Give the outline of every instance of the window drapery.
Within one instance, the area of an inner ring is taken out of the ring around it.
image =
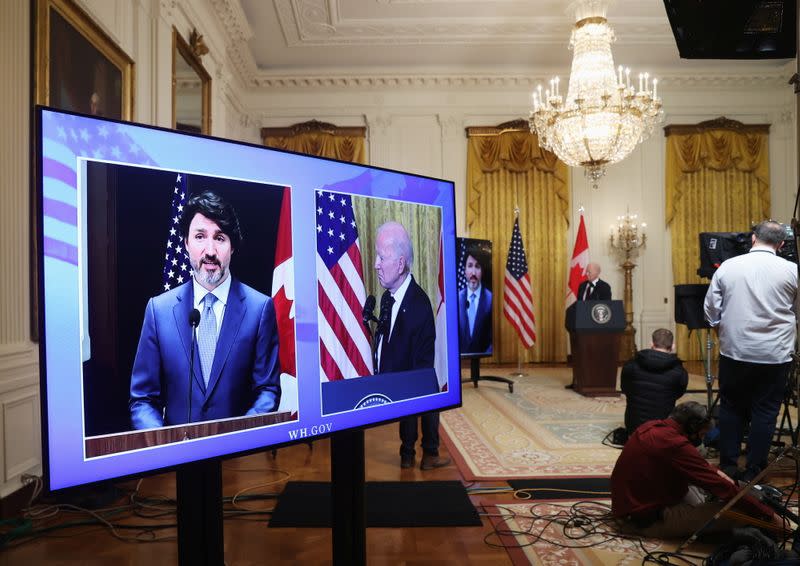
[[[566,360],[567,334],[564,328],[564,302],[568,264],[567,237],[570,198],[567,166],[553,154],[540,148],[537,137],[529,132],[527,121],[520,120],[495,127],[467,127],[468,146],[467,173],[467,221],[470,237],[492,240],[493,244],[492,264],[494,304],[493,308],[494,352],[492,361],[506,363],[517,362],[519,352],[523,352],[522,362],[557,362]],[[527,257],[532,288],[537,335],[536,345],[528,351],[523,348],[513,328],[502,314],[504,273],[514,220],[515,205],[520,209],[520,227]]]
[[[287,127],[279,128],[271,127],[261,129],[262,141],[265,146],[323,157],[332,158],[353,163],[366,164],[366,147],[365,143],[366,127],[338,127],[332,124],[312,120]]]
[[[748,232],[753,224],[770,217],[770,189],[768,143],[769,125],[747,125],[723,118],[719,119],[690,126],[667,125],[665,132],[667,139],[665,180],[666,204],[666,223],[671,233],[673,278],[674,284],[709,283],[695,273],[700,266],[699,249],[699,233],[704,232]],[[679,356],[684,359],[695,360],[704,358],[705,350],[683,325],[677,325],[676,344]]]

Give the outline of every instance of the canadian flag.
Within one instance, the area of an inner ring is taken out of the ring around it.
[[[291,207],[290,190],[284,187],[279,223],[272,286],[272,297],[275,309],[279,342],[279,358],[281,369],[281,397],[279,411],[298,412],[298,392],[296,374],[294,282],[291,230]]]
[[[566,296],[565,307],[568,307],[577,301],[578,289],[580,285],[586,278],[586,270],[589,260],[588,240],[584,220],[583,213],[581,212],[579,225],[570,265],[568,285],[566,292]]]
[[[440,246],[437,297],[435,315],[436,341],[434,365],[439,384],[440,391],[446,391],[448,378],[447,371],[447,362],[445,304],[445,300],[443,280],[443,261],[442,238],[440,233]]]

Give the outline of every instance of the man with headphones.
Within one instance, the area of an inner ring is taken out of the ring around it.
[[[647,537],[668,538],[690,536],[702,527],[732,498],[739,492],[738,486],[727,476],[709,464],[696,449],[712,424],[705,406],[691,401],[678,404],[667,419],[649,421],[639,426],[627,441],[611,475],[612,512],[623,532],[639,534]],[[736,503],[736,509],[754,518],[770,520],[780,525],[781,521],[772,510],[748,494]],[[747,522],[722,516],[703,532],[727,531]],[[714,501],[706,501],[705,492],[715,497]]]

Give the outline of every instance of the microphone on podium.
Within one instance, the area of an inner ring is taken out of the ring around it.
[[[189,314],[189,323],[192,329],[191,343],[190,348],[189,371],[187,384],[188,396],[188,400],[187,405],[188,409],[187,416],[187,426],[192,420],[191,413],[192,415],[192,386],[195,344],[197,340],[196,338],[197,330],[201,318],[201,314],[199,310],[195,308]],[[184,430],[184,440],[188,438],[188,432]]]
[[[368,331],[370,330],[369,323],[371,321],[378,322],[374,315],[374,310],[376,303],[376,299],[374,295],[369,295],[366,299],[365,304],[362,311],[362,320]]]

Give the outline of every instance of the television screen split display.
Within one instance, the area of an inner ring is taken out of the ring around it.
[[[268,148],[40,108],[37,112],[38,249],[45,477],[52,490],[293,442],[460,405],[454,190],[452,182],[274,150]]]

